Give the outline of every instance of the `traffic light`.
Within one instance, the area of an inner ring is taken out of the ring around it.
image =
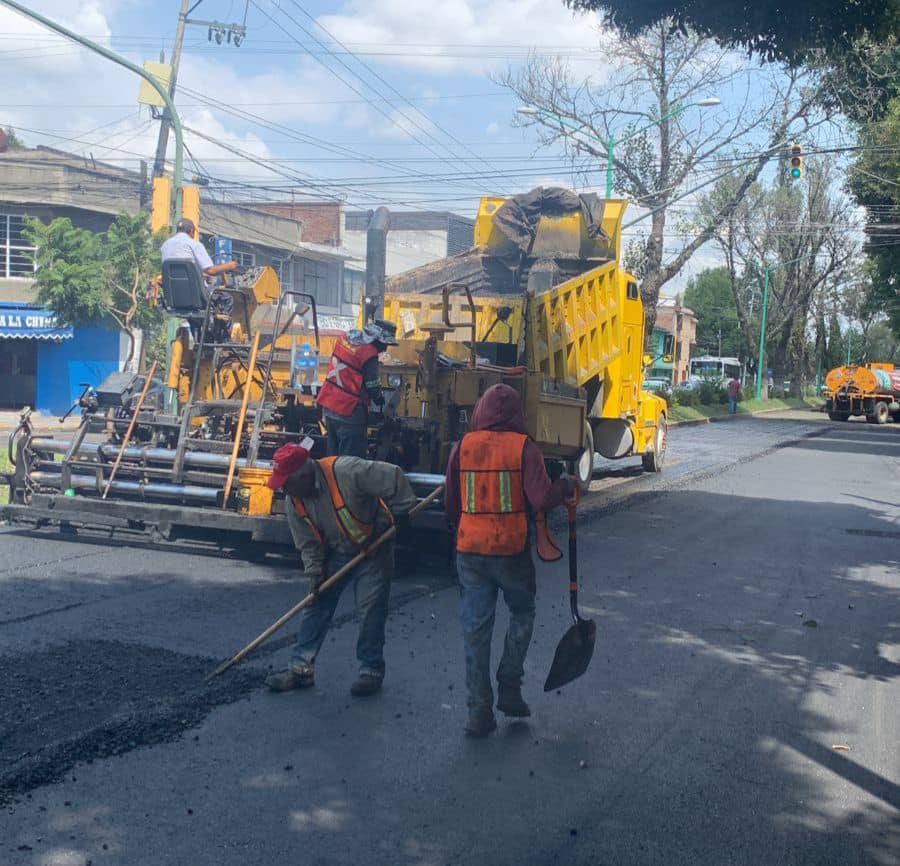
[[[795,142],[790,149],[790,176],[792,180],[798,180],[802,178],[804,169],[803,146]]]

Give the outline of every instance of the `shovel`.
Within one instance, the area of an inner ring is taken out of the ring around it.
[[[574,624],[570,627],[558,644],[551,667],[544,685],[545,692],[560,688],[576,679],[585,673],[593,654],[596,636],[596,624],[593,620],[581,618],[578,608],[578,574],[576,528],[576,509],[579,497],[577,488],[574,496],[565,502],[568,514],[569,544],[569,591],[571,612]]]

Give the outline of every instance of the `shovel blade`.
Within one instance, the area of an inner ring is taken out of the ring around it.
[[[570,627],[558,644],[551,667],[544,685],[545,692],[560,688],[584,674],[588,667],[594,651],[596,636],[596,624],[593,620],[579,619],[577,623]]]

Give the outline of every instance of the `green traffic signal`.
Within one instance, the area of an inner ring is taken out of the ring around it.
[[[801,176],[801,171],[799,167],[791,168],[791,177],[794,179],[799,179]]]

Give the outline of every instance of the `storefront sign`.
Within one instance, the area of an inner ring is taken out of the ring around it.
[[[69,339],[73,338],[73,329],[59,326],[56,315],[44,308],[21,305],[12,305],[0,304],[0,338],[7,338],[57,340]]]

